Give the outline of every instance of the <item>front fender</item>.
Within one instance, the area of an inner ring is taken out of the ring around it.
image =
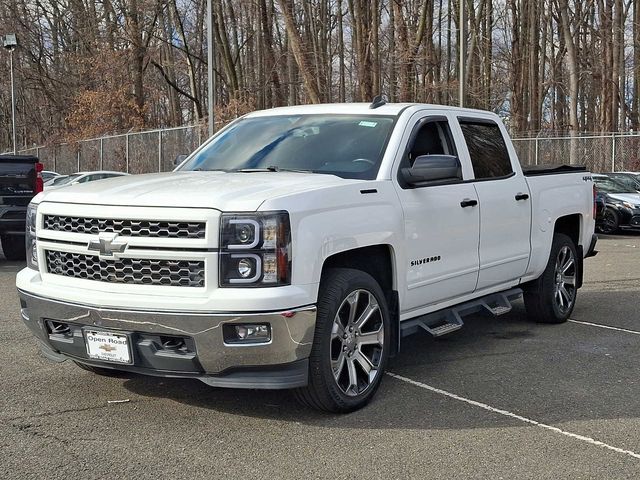
[[[390,181],[378,181],[374,182],[360,182],[288,196],[267,202],[261,206],[261,210],[286,210],[290,212],[292,235],[292,284],[315,284],[317,289],[325,260],[335,254],[358,248],[382,244],[391,246],[394,252],[402,251],[403,216],[395,191]]]

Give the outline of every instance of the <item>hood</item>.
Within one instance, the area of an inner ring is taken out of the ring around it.
[[[627,202],[634,205],[640,205],[640,194],[627,193],[623,194],[615,194],[609,193],[608,196],[612,199],[623,202]]]
[[[223,211],[256,211],[264,201],[289,194],[358,182],[330,175],[287,172],[226,173],[222,172],[190,171],[126,176],[84,183],[45,192],[42,201],[64,203],[128,206],[185,207],[213,208]]]

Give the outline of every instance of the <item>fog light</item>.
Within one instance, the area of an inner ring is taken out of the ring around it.
[[[224,342],[228,344],[242,344],[267,343],[271,341],[271,330],[269,324],[225,324],[223,327]]]

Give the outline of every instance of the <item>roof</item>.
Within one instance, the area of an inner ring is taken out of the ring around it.
[[[98,170],[94,171],[84,171],[76,172],[68,175],[78,175],[97,174],[102,174],[106,173],[123,175],[127,173],[124,172],[112,171],[101,170]]]
[[[280,107],[264,110],[256,111],[246,115],[249,117],[254,117],[278,115],[322,114],[350,114],[396,116],[409,107],[417,107],[439,109],[462,112],[480,112],[480,110],[469,109],[445,105],[441,105],[414,103],[388,103],[373,109],[370,108],[370,103],[335,103],[331,104],[316,104]]]

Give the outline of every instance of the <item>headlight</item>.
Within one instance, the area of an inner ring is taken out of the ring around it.
[[[38,262],[37,243],[36,234],[37,204],[30,203],[27,208],[25,237],[26,247],[26,253],[27,267],[38,270]]]
[[[640,205],[630,204],[632,203],[626,202],[622,202],[622,205],[626,207],[627,208],[631,209],[635,209],[640,208]]]
[[[224,287],[263,287],[289,285],[291,281],[291,263],[290,259],[291,239],[289,216],[287,212],[245,213],[223,214],[221,218],[220,231],[220,253],[219,286]]]

